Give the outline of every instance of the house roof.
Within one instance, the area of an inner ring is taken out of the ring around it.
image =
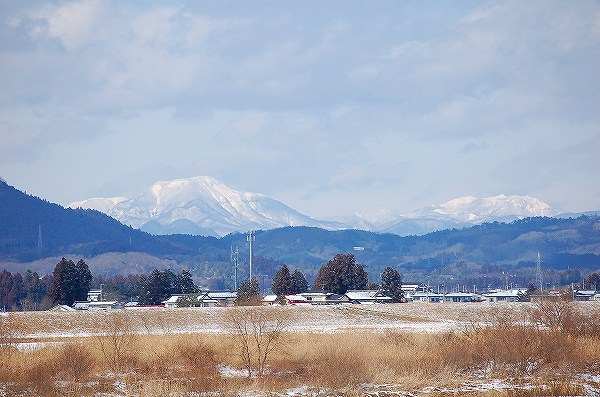
[[[111,306],[116,304],[118,302],[116,301],[102,301],[96,302],[98,301],[94,301],[90,302],[86,302],[89,307],[100,306]]]
[[[414,297],[443,297],[444,295],[431,292],[419,292],[412,295]]]
[[[484,296],[489,297],[516,297],[519,295],[518,294],[512,291],[499,291],[501,292],[496,292],[492,293],[484,294]]]
[[[457,292],[453,293],[449,293],[444,296],[448,297],[472,297],[476,294],[471,293],[461,292]]]
[[[56,305],[49,309],[47,310],[49,311],[75,311],[76,309],[67,305]]]
[[[597,293],[596,292],[595,290],[576,290],[575,293],[576,295],[583,296],[593,296]]]
[[[328,296],[326,295],[330,294],[325,291],[308,291],[298,294],[307,297],[324,296]]]
[[[339,301],[343,300],[344,297],[348,297],[346,295],[334,294],[329,294],[326,298],[327,301]]]
[[[308,303],[308,301],[304,296],[300,295],[285,295],[286,300],[291,301],[289,302]]]
[[[275,302],[276,298],[277,300],[277,295],[273,294],[270,294],[263,297],[262,301],[267,302]]]
[[[348,290],[345,295],[352,300],[391,300],[391,298],[386,296],[382,295],[379,290]]]
[[[208,297],[215,299],[233,299],[237,298],[237,291],[216,291],[212,292],[207,292]]]
[[[184,295],[180,294],[175,294],[177,295],[173,295],[168,299],[162,302],[163,304],[170,303],[177,303],[178,299],[182,296]]]

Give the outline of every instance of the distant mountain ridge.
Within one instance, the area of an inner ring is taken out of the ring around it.
[[[517,281],[522,286],[530,281],[537,253],[541,252],[545,268],[564,269],[571,275],[566,279],[556,273],[552,282],[566,284],[580,280],[581,275],[600,270],[600,218],[596,215],[566,218],[533,217],[507,223],[491,222],[458,230],[444,230],[422,236],[403,237],[388,233],[376,233],[360,230],[343,230],[333,231],[315,227],[288,227],[257,231],[254,252],[258,274],[273,276],[280,263],[294,265],[310,278],[315,277],[319,266],[325,263],[336,254],[353,252],[374,280],[388,265],[398,268],[407,279],[418,280],[430,275],[439,282],[488,285],[494,276],[496,284],[505,282],[504,272],[514,276],[524,267]],[[24,193],[0,180],[0,267],[23,273],[30,265],[47,273],[51,272],[58,257],[74,255],[90,259],[105,255],[103,260],[95,261],[95,272],[106,275],[150,272],[156,265],[190,269],[196,275],[207,280],[222,278],[221,288],[230,288],[233,272],[230,256],[231,247],[240,247],[240,252],[249,253],[245,233],[232,233],[220,238],[185,235],[168,235],[154,236],[124,225],[96,210],[66,208]],[[243,275],[246,266],[239,268]],[[569,269],[580,268],[582,273]]]
[[[317,227],[329,230],[356,229],[397,234],[402,236],[411,235],[422,235],[430,232],[451,228],[463,228],[490,221],[508,221],[537,216],[557,216],[565,212],[553,208],[541,200],[529,196],[501,195],[485,198],[469,196],[458,198],[437,206],[431,206],[406,214],[388,210],[332,220],[318,220],[297,211],[278,201],[261,194],[236,191],[215,178],[204,176],[157,182],[135,197],[94,198],[71,203],[70,208],[94,209],[105,213],[125,224],[153,234],[181,234],[223,236],[232,232],[241,232],[251,229],[261,229],[265,230],[288,226],[302,226]]]
[[[253,229],[270,229],[287,226],[309,226],[330,229],[339,229],[340,225],[330,222],[316,220],[297,211],[278,201],[261,194],[233,190],[215,178],[204,176],[190,178],[156,182],[138,196],[129,199],[115,198],[97,198],[71,203],[69,208],[83,208],[99,210],[128,225],[155,234],[185,234],[222,236],[232,232]]]

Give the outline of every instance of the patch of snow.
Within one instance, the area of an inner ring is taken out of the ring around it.
[[[222,365],[218,365],[217,369],[220,375],[224,377],[230,377],[228,378],[235,377],[247,377],[249,371],[245,370],[240,370],[226,366]]]

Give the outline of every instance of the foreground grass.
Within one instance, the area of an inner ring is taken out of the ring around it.
[[[435,333],[404,332],[390,328],[382,332],[357,332],[319,333],[283,332],[275,339],[267,361],[267,370],[259,377],[252,370],[249,376],[239,337],[235,332],[214,334],[198,333],[183,334],[142,332],[126,313],[104,317],[96,335],[70,338],[32,350],[19,351],[11,341],[18,341],[18,332],[11,333],[18,325],[4,319],[0,336],[0,391],[9,396],[169,396],[234,395],[302,395],[411,395],[444,396],[459,395],[484,396],[592,395],[600,389],[600,329],[598,311],[585,314],[567,309],[561,314],[563,322],[555,327],[539,310],[523,311],[506,307],[485,318],[485,327],[479,322],[468,322],[459,332]],[[283,315],[287,308],[250,308],[273,316]],[[260,332],[250,326],[247,333],[251,340]],[[263,323],[262,333],[269,333],[268,324]]]

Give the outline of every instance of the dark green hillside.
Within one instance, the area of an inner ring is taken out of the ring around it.
[[[9,185],[5,181],[0,181],[0,257],[15,259],[21,261],[28,261],[49,256],[69,253],[92,256],[107,252],[125,252],[136,251],[149,253],[154,255],[169,254],[188,254],[190,250],[186,245],[165,239],[161,239],[123,225],[112,218],[98,211],[66,208],[26,194]],[[42,247],[38,247],[38,233],[41,227]]]

